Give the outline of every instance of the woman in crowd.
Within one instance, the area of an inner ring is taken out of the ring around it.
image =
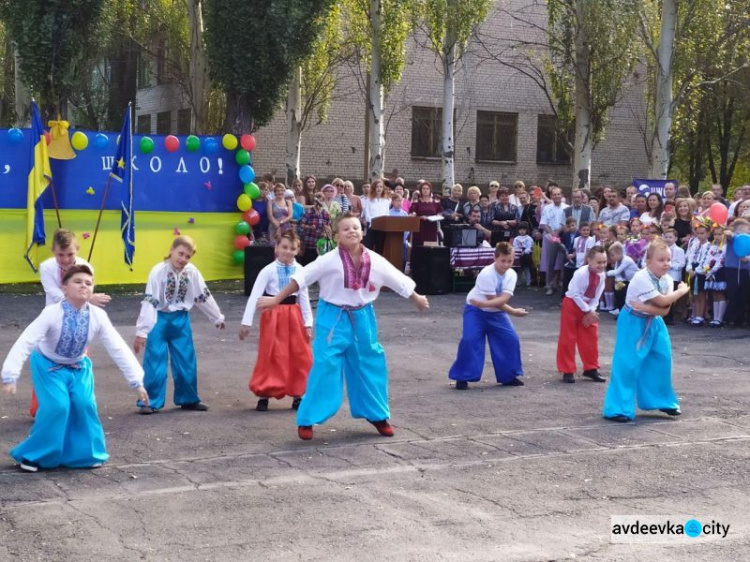
[[[304,200],[301,202],[306,206],[311,206],[314,204],[315,198],[316,180],[315,176],[309,175],[304,178],[302,195]]]
[[[361,198],[354,193],[354,186],[352,182],[348,180],[344,182],[344,193],[348,200],[350,204],[349,212],[355,216],[361,217],[363,210],[363,206]]]
[[[652,193],[648,195],[646,205],[646,211],[641,214],[640,217],[641,223],[645,225],[659,224],[663,210],[663,204],[661,196],[657,193]]]
[[[372,223],[374,219],[382,216],[387,216],[390,208],[390,200],[385,197],[385,185],[382,179],[377,179],[371,183],[369,196],[362,201],[363,208],[362,217],[367,227],[367,233],[365,239],[365,246],[382,254],[386,234],[382,231],[374,231],[372,228]]]
[[[419,185],[417,190],[420,196],[417,202],[412,204],[411,209],[411,214],[421,218],[420,231],[413,233],[413,245],[422,245],[426,242],[437,242],[438,238],[438,229],[437,222],[429,220],[427,218],[441,214],[442,208],[441,204],[434,201],[431,184],[427,181],[422,181]]]
[[[503,187],[498,191],[499,197],[499,201],[495,206],[493,222],[493,230],[491,243],[493,247],[499,242],[509,242],[512,236],[517,223],[517,208],[509,202],[509,193],[507,187]]]
[[[463,188],[461,184],[456,184],[452,187],[450,196],[442,198],[441,202],[442,206],[442,214],[444,218],[442,226],[444,228],[447,226],[460,223],[464,217],[462,212],[463,208]]]
[[[481,194],[480,189],[476,186],[471,186],[467,191],[467,201],[463,205],[462,209],[462,213],[464,217],[468,218],[470,214],[473,210],[481,210],[481,206],[479,201]]]
[[[677,198],[675,206],[675,212],[676,216],[673,228],[678,232],[678,239],[677,244],[684,248],[688,240],[693,235],[692,226],[692,222],[694,214],[695,202],[692,198]]]

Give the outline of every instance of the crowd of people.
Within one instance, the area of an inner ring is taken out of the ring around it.
[[[429,309],[428,299],[416,292],[416,283],[377,252],[382,241],[371,227],[374,219],[383,215],[421,216],[421,227],[408,238],[411,246],[440,243],[445,231],[455,225],[476,230],[482,243],[494,247],[494,262],[481,270],[467,297],[457,358],[448,375],[459,391],[482,378],[486,337],[499,384],[524,387],[520,343],[509,316],[525,317],[526,310],[509,305],[518,281],[543,283],[547,296],[563,293],[556,364],[566,383],[575,382],[576,347],[584,364],[583,376],[595,382],[607,381],[598,370],[598,310],[618,316],[617,336],[603,416],[619,423],[634,420],[635,406],[676,416],[682,414],[671,381],[671,346],[666,325],[680,315],[692,324],[743,326],[750,298],[750,247],[738,249],[750,233],[750,186],[741,186],[731,203],[724,199],[719,185],[695,198],[683,187],[666,184],[663,197],[658,193],[640,193],[634,185],[621,193],[608,185],[596,191],[573,190],[567,204],[557,183],[529,189],[520,181],[510,190],[492,182],[487,193],[457,185],[444,198],[435,195],[429,182],[420,180],[411,196],[400,178],[372,181],[356,196],[352,183],[337,179],[318,188],[315,178],[309,177],[289,190],[282,184],[262,183],[263,196],[253,205],[263,218],[252,235],[275,243],[276,260],[260,272],[246,307],[238,335],[242,341],[250,335],[256,310],[261,311],[259,355],[249,381],[249,390],[259,398],[256,410],[266,411],[270,400],[291,397],[301,440],[313,439],[313,427],[335,415],[343,402],[344,380],[353,417],[368,420],[383,436],[392,436],[385,355],[379,341],[373,303],[384,286],[412,302],[419,311]],[[24,363],[30,359],[34,393],[30,410],[36,421],[28,438],[10,452],[23,471],[34,472],[40,468],[99,466],[108,459],[94,395],[94,378],[87,347],[98,336],[136,394],[139,414],[150,415],[165,407],[169,363],[174,380],[174,403],[188,411],[208,411],[198,392],[198,371],[189,312],[196,305],[218,329],[225,329],[225,318],[197,268],[191,262],[197,247],[187,235],[174,238],[166,258],[150,270],[131,352],[102,309],[111,301],[109,295],[94,292],[94,268],[77,256],[78,244],[73,232],[58,229],[53,238],[52,257],[40,266],[47,306],[14,343],[1,369],[4,394],[13,394]],[[317,310],[313,321],[307,288],[319,285]],[[134,355],[146,351],[142,366]]]

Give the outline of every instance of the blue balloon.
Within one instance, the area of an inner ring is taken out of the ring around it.
[[[298,202],[294,202],[296,203],[293,203],[293,220],[298,221],[302,218],[305,212],[304,206]]]
[[[244,185],[252,182],[255,178],[255,173],[252,167],[248,165],[244,165],[240,167],[239,174],[240,179]]]
[[[109,144],[109,140],[107,136],[102,133],[98,133],[94,138],[93,144],[95,148],[100,149],[106,149]]]
[[[205,139],[204,143],[204,147],[206,154],[211,155],[217,154],[219,150],[219,144],[214,138],[210,137]]]
[[[20,129],[16,128],[10,128],[7,133],[10,144],[15,145],[19,144],[23,141],[24,133]]]
[[[743,234],[745,233],[735,236],[733,244],[733,249],[739,258],[744,258],[750,256],[750,234]]]

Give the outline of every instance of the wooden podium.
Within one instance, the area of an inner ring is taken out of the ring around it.
[[[381,216],[372,220],[371,227],[374,230],[384,232],[385,236],[383,255],[388,261],[398,269],[403,271],[404,235],[405,232],[416,232],[420,230],[421,221],[419,217],[403,217]]]

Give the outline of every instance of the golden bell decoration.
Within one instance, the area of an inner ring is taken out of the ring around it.
[[[76,158],[76,154],[71,146],[68,131],[70,125],[68,121],[61,120],[59,116],[57,121],[49,121],[48,125],[50,129],[51,142],[48,148],[48,153],[50,158],[62,160],[68,160]]]

